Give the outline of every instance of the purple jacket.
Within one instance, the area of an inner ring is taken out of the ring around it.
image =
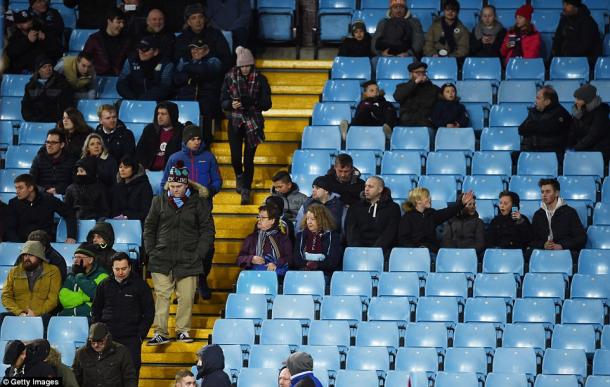
[[[248,269],[252,269],[253,267],[251,260],[256,254],[256,248],[259,231],[257,228],[254,232],[247,236],[242,245],[238,256],[236,262],[241,268]],[[271,235],[279,249],[278,266],[292,261],[292,256],[293,252],[292,248],[292,244],[288,236],[278,229],[278,232],[273,235]],[[263,247],[263,255],[272,254],[273,252],[272,243],[269,238],[266,238]]]

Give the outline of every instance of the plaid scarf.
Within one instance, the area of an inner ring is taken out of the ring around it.
[[[260,83],[258,80],[258,70],[253,66],[247,77],[241,75],[239,67],[234,67],[230,73],[229,93],[232,99],[241,99],[241,96],[249,96],[253,102],[251,106],[231,111],[231,122],[234,129],[245,125],[246,133],[246,141],[247,145],[253,148],[264,141],[264,137],[263,128],[264,124],[262,112],[256,108],[254,103],[259,96],[260,88]]]

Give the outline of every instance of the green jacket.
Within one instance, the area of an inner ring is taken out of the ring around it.
[[[215,229],[209,203],[204,197],[203,187],[190,181],[189,186],[191,193],[181,208],[176,208],[168,197],[167,191],[163,191],[161,195],[154,197],[149,213],[145,221],[143,235],[145,248],[149,258],[148,267],[151,272],[167,275],[172,272],[173,276],[178,279],[203,273],[203,260],[214,242]]]
[[[106,271],[95,263],[93,269],[88,273],[80,273],[75,275],[71,272],[66,279],[59,293],[59,301],[64,309],[58,314],[66,316],[83,316],[88,317],[90,316],[92,301],[95,295],[97,287],[101,281],[109,276]]]

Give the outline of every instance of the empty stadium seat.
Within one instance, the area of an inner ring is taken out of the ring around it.
[[[603,249],[610,249],[610,227],[606,226],[590,226],[587,230],[587,241],[586,248]]]
[[[504,191],[504,184],[501,176],[465,176],[462,188],[463,192],[473,191],[476,195],[477,201],[477,210],[482,201],[483,200],[497,200],[498,196],[498,193]]]
[[[346,365],[346,369],[351,370],[360,370],[381,371],[386,372],[389,368],[389,362],[390,364],[389,355],[387,349],[382,347],[369,347],[357,346],[350,348],[347,354]]]
[[[610,251],[602,250],[583,249],[580,253],[578,261],[578,274],[610,274]]]
[[[299,348],[300,351],[305,352],[310,354],[314,360],[315,368],[333,371],[338,371],[340,368],[340,355],[339,350],[336,346],[328,345],[306,345]]]
[[[595,80],[608,79],[610,79],[610,57],[598,57],[596,63],[594,72],[594,76]]]
[[[88,232],[92,229],[96,222],[95,220],[89,219],[87,220],[82,219],[78,220],[76,242],[86,242]],[[65,241],[67,238],[67,232],[65,219],[61,218],[57,226],[56,235],[56,241]],[[70,256],[70,262],[72,257]]]
[[[454,372],[438,372],[436,376],[435,386],[440,387],[477,387],[479,384],[477,376],[475,373],[470,373],[466,372],[462,373]]]
[[[506,103],[499,105],[493,105],[491,108],[489,118],[489,127],[518,127],[524,120],[527,116],[528,112],[525,104],[513,103]]]
[[[480,298],[467,298],[464,310],[464,322],[485,322],[499,324],[504,324],[507,320],[507,314],[506,301],[502,298],[478,297]]]
[[[397,349],[399,345],[399,332],[397,323],[386,321],[382,322],[376,321],[378,322],[362,322],[358,324],[356,339],[356,345],[359,346],[382,347],[387,347],[393,350]]]
[[[430,141],[429,132],[427,127],[395,127],[394,126],[390,143],[392,150],[416,150],[422,152],[428,152],[430,145]]]
[[[278,291],[277,275],[273,272],[257,271],[249,271],[245,270],[240,272],[237,282],[236,293],[256,294],[275,295],[279,292]]]
[[[294,40],[295,21],[296,3],[294,0],[260,0],[257,2],[258,14],[258,37],[264,41],[279,42],[286,42]]]
[[[381,163],[381,172],[383,175],[390,174],[419,176],[421,173],[421,157],[420,152],[416,151],[400,150],[385,151]],[[391,191],[394,195],[394,190]]]
[[[595,182],[595,178],[592,176],[559,176],[558,180],[561,185],[561,194],[563,199],[574,201],[584,201],[589,205],[596,201],[597,190],[597,186]]]
[[[261,294],[229,294],[226,302],[225,311],[225,317],[231,319],[249,319],[253,320],[260,325],[260,321],[266,319],[268,314],[267,299],[265,295]]]
[[[517,284],[513,274],[509,273],[490,274],[486,273],[480,273],[476,275],[474,283],[474,297],[500,297],[513,300],[516,296],[517,288]]]
[[[471,322],[456,324],[454,331],[454,347],[473,348],[479,347],[482,348],[495,349],[497,344],[497,337],[495,324]]]
[[[272,318],[308,320],[313,320],[315,316],[315,310],[314,301],[311,295],[278,295],[274,297],[272,311]]]
[[[19,145],[36,145],[40,146],[45,143],[47,136],[47,132],[56,127],[55,123],[31,122],[23,122],[19,129],[18,135],[19,137]]]
[[[586,57],[555,57],[551,60],[550,69],[550,80],[561,79],[574,79],[586,82],[589,80],[589,65]]]
[[[363,150],[351,150],[347,152],[352,158],[354,166],[363,174],[376,175],[377,163],[376,151]]]
[[[409,193],[411,189],[415,187],[416,183],[416,175],[404,175],[400,174],[392,175],[381,174],[380,176],[384,181],[386,187],[391,191],[391,195],[394,201],[400,205],[407,198]]]
[[[493,128],[483,128],[480,141],[480,147],[481,151],[517,151],[520,149],[520,139],[517,127],[495,127]],[[490,152],[483,152],[486,153]]]
[[[528,273],[524,275],[523,284],[523,297],[548,298],[559,299],[563,300],[565,298],[566,286],[566,280],[562,274],[552,273]]]
[[[576,79],[563,79],[559,80],[547,81],[544,86],[550,86],[558,93],[559,102],[564,102],[573,103],[574,99],[573,95],[575,90],[581,86],[581,81]]]
[[[320,318],[326,320],[348,320],[352,322],[360,321],[362,318],[362,302],[360,296],[327,296],[323,298],[320,311]]]
[[[475,136],[472,128],[438,128],[435,139],[435,151],[467,151],[468,156],[475,150]]]
[[[378,81],[384,79],[402,80],[406,80],[409,78],[409,74],[407,68],[409,64],[413,62],[413,57],[379,57],[376,67],[376,78]]]
[[[405,346],[410,347],[428,347],[432,348],[443,349],[447,347],[447,339],[448,341],[447,329],[445,323],[439,322],[418,322],[416,323],[410,323],[407,325],[406,332]]]
[[[390,296],[386,297],[382,296],[372,298],[368,307],[368,321],[393,321],[398,323],[402,329],[411,319],[411,306],[409,302],[409,297]]]
[[[604,326],[601,337],[601,348],[606,349],[610,349],[610,327],[608,326]]]
[[[306,294],[320,297],[325,295],[325,279],[322,271],[292,271],[287,271],[284,279],[283,294]]]
[[[243,358],[241,346],[237,345],[221,345],[223,352],[225,360],[225,372],[230,371],[228,372],[230,375],[231,370],[240,371],[243,366]]]
[[[351,150],[368,150],[383,151],[385,148],[385,141],[386,139],[382,127],[372,126],[353,126],[349,128],[346,140],[346,149]]]
[[[502,78],[502,70],[500,60],[499,58],[483,58],[467,57],[464,62],[463,69],[463,80],[490,80],[497,84]],[[460,96],[462,93],[461,88],[457,88],[460,90]]]
[[[582,377],[587,375],[587,361],[585,351],[581,349],[552,349],[552,348],[545,351],[543,360],[542,369],[542,374],[574,375]]]
[[[351,20],[352,14],[356,7],[356,0],[321,0],[318,8],[319,38],[320,42],[340,42],[348,31],[348,28]]]
[[[604,349],[596,349],[593,360],[593,375],[610,375],[610,350]]]
[[[301,149],[320,149],[341,150],[341,134],[338,126],[306,126],[303,131]]]
[[[398,272],[384,272],[379,276],[377,296],[400,296],[417,298],[420,293],[420,281],[417,273],[405,272],[406,273]]]
[[[498,373],[510,373],[525,374],[531,376],[537,374],[537,367],[536,354],[533,348],[515,348],[504,347],[496,349],[493,360],[493,372]]]
[[[40,147],[39,145],[12,145],[8,147],[5,156],[5,168],[10,169],[29,169],[31,166],[33,158],[35,157]]]
[[[260,344],[280,344],[298,346],[302,344],[303,329],[299,321],[295,320],[270,319],[268,320],[263,320],[262,322],[260,334]]]
[[[459,152],[445,151],[441,151],[437,152],[429,152],[426,163],[426,171],[427,175],[451,175],[462,176],[466,174],[466,159],[463,153]]]
[[[155,101],[145,101],[127,100],[123,100],[119,112],[119,119],[126,123],[150,123],[151,118],[154,114],[155,109],[157,104]]]
[[[558,349],[582,349],[587,353],[592,354],[595,350],[596,335],[593,327],[589,325],[575,324],[556,324],[553,330],[552,341],[551,348]]]
[[[49,321],[47,331],[47,338],[51,344],[66,342],[71,342],[75,347],[79,347],[87,343],[89,331],[89,324],[86,317],[76,316],[52,316]]]
[[[364,370],[366,371],[358,370],[342,370],[344,369],[338,371],[336,377],[334,387],[351,387],[355,386],[370,387],[374,387],[378,386],[378,376],[376,371]]]
[[[608,275],[580,274],[575,274],[572,279],[571,290],[571,298],[597,298],[610,299],[610,288],[608,285]]]
[[[529,386],[527,378],[525,374],[515,373],[499,373],[491,372],[487,374],[486,383],[486,387],[525,387]]]
[[[455,347],[451,348],[448,348],[445,355],[444,366],[444,371],[448,372],[463,373],[473,373],[481,375],[481,376],[487,373],[487,356],[484,348],[460,348]]]
[[[457,301],[452,297],[431,297],[428,296],[424,297],[419,297],[416,310],[416,322],[442,322],[452,324],[459,322],[459,307]]]
[[[334,59],[331,71],[331,79],[352,79],[367,80],[371,79],[371,67],[369,58],[359,57],[339,57],[339,56]]]
[[[496,151],[488,151],[482,152],[474,152],[472,162],[472,175],[491,175],[508,176],[512,175],[512,163],[510,154],[508,152]],[[491,189],[497,189],[498,182],[502,183],[502,179],[492,179],[479,180],[481,183],[486,182],[485,186]],[[478,198],[481,197],[479,191],[475,190]],[[497,199],[497,194],[502,190],[496,192],[493,199]]]
[[[527,175],[556,176],[558,173],[558,163],[556,154],[553,152],[521,152],[517,164],[517,175]]]
[[[371,276],[365,272],[351,272],[337,271],[333,273],[331,281],[331,295],[336,296],[348,296],[352,295],[366,297],[371,297],[373,284]]]
[[[107,219],[106,222],[110,224],[114,231],[115,236],[114,243],[124,243],[138,246],[142,244],[142,226],[140,220],[129,220]]]
[[[465,273],[443,273],[438,272],[434,273],[429,273],[426,279],[425,290],[426,296],[455,297],[462,299],[466,298],[468,295],[468,281]]]
[[[73,30],[72,29],[70,36],[68,45],[68,49],[70,52],[77,53],[83,50],[84,46],[90,35],[96,32],[96,29],[82,29],[78,28]]]
[[[430,271],[431,261],[429,252],[427,248],[402,248],[396,247],[391,250],[389,261],[389,271],[412,271],[422,273],[426,273]]]
[[[4,74],[1,82],[0,89],[0,93],[2,97],[23,97],[25,93],[25,86],[30,80],[32,76],[31,75],[11,74]]]
[[[290,348],[286,345],[255,345],[250,350],[248,368],[266,368],[279,370],[282,366],[282,363],[290,356]]]
[[[601,80],[594,80],[589,83],[597,88],[597,94],[601,97],[602,101],[607,103],[610,102],[610,80],[608,79],[603,80],[599,79]],[[610,46],[610,36],[609,34],[607,39]],[[610,56],[610,53],[607,54]]]
[[[526,80],[507,80],[501,82],[498,91],[498,103],[529,103],[535,99],[537,90],[536,89],[536,85],[534,81]]]
[[[587,378],[585,386],[586,387],[600,387],[607,386],[608,383],[610,383],[610,376],[598,376],[592,375],[588,377]]]
[[[6,316],[4,319],[0,328],[0,339],[4,342],[11,340],[31,340],[43,338],[44,332],[42,318],[40,317]]]
[[[14,181],[17,176],[24,173],[29,173],[29,169],[17,169],[12,168],[8,169],[0,169],[0,192],[15,193],[15,186]]]
[[[541,374],[536,377],[534,387],[575,387],[579,386],[577,378],[573,375],[547,375]]]
[[[406,347],[404,348],[399,348],[396,355],[395,365],[395,369],[400,371],[417,372],[437,372],[439,367],[438,355],[436,349],[432,348],[420,348]]]
[[[600,203],[596,203],[593,214],[593,225],[601,225],[606,226],[610,225],[610,203],[598,202]]]
[[[554,324],[556,320],[556,313],[555,304],[552,299],[538,298],[519,298],[515,300],[513,311],[513,322],[517,323],[521,322],[526,323],[537,323]]]
[[[380,90],[384,92],[384,98],[389,102],[394,104],[396,101],[393,95],[398,85],[405,82],[405,80],[399,79],[382,79],[377,81],[378,86]]]
[[[506,69],[506,80],[517,79],[533,80],[541,82],[544,81],[545,71],[544,62],[542,58],[527,59],[521,58],[511,58],[508,63]]]
[[[237,383],[237,387],[267,387],[276,384],[278,375],[278,370],[269,368],[270,369],[256,368],[244,368],[240,371]]]
[[[318,176],[326,174],[326,173],[331,166],[331,162],[330,151],[327,150],[311,149],[305,150],[295,150],[295,151],[292,157],[292,173],[296,175],[311,175]]]
[[[317,320],[311,322],[309,330],[308,341],[308,345],[320,345],[331,346],[348,347],[350,344],[350,328],[348,322],[344,321],[328,320],[323,320],[319,321]]]
[[[462,103],[483,103],[489,105],[493,104],[493,93],[492,82],[489,80],[464,80],[456,82],[456,88],[458,91],[458,95]],[[469,59],[490,59],[488,58],[466,58]]]
[[[534,249],[531,255],[529,267],[531,273],[561,273],[571,277],[572,274],[572,258],[569,250],[544,250]]]
[[[423,57],[422,62],[428,65],[427,71],[428,75],[431,80],[445,80],[454,82],[458,79],[457,72],[457,63],[456,58],[452,57]]]
[[[541,196],[540,191],[538,184],[540,177],[538,176],[520,176],[512,176],[509,185],[509,190],[514,192],[518,194],[521,200],[521,205],[523,208],[523,200],[540,200]]]
[[[469,103],[465,102],[467,103],[463,103],[464,107],[465,107],[470,119],[470,126],[478,133],[485,127],[486,115],[486,111],[488,107],[486,103]]]
[[[112,76],[107,76],[105,77],[98,77],[98,82],[97,93],[99,98],[110,99],[117,99],[121,98],[117,91],[116,86],[118,81],[118,77]]]
[[[329,102],[343,102],[356,103],[360,101],[361,91],[360,83],[358,80],[344,79],[330,79],[325,83],[322,95],[322,101]]]
[[[99,118],[97,114],[97,111],[100,106],[104,104],[108,104],[113,105],[115,101],[114,99],[80,99],[77,104],[77,108],[83,115],[84,119],[88,122],[98,122]],[[153,111],[148,111],[148,119],[145,123],[150,123],[151,119],[153,115]]]
[[[518,249],[495,249],[487,248],[485,251],[483,261],[483,273],[510,273],[523,275],[524,271],[524,259],[522,251]]]
[[[372,7],[367,7],[361,6],[362,10],[357,10],[353,13],[352,20],[352,25],[355,21],[359,20],[364,22],[367,30],[370,34],[374,34],[378,23],[381,20],[385,17],[387,10],[387,4],[384,8]]]
[[[250,346],[254,345],[255,335],[254,325],[251,320],[231,319],[217,319],[214,324],[212,338],[214,344],[236,344]]]
[[[437,175],[425,176],[421,175],[418,180],[418,186],[428,188],[429,190],[432,201],[455,202],[456,200],[456,192],[457,188],[456,183],[455,176],[447,175]]]
[[[546,335],[544,327],[542,324],[523,323],[514,323],[512,324],[506,324],[503,329],[502,344],[503,347],[526,348],[533,348],[542,353],[546,347]]]
[[[436,272],[443,272],[464,273],[475,274],[477,271],[477,257],[475,249],[441,248],[438,252],[436,260]]]

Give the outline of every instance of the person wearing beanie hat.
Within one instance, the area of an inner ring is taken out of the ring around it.
[[[24,316],[41,316],[45,327],[57,306],[58,295],[61,285],[61,276],[58,268],[48,263],[45,254],[44,246],[39,241],[28,241],[23,244],[15,266],[9,272],[2,291],[2,303],[7,312],[0,315],[0,324],[5,315]]]
[[[23,371],[22,366],[24,365],[26,353],[26,347],[24,343],[20,340],[11,340],[6,342],[3,360],[3,364],[10,366],[5,372],[5,376],[10,378],[23,376]]]
[[[366,29],[364,22],[360,20],[356,20],[351,27],[351,35],[346,36],[343,40],[339,49],[338,56],[347,57],[373,57],[374,55],[371,44],[372,38]]]
[[[59,269],[61,276],[61,281],[63,282],[67,276],[67,268],[66,261],[62,255],[51,245],[51,239],[49,235],[46,231],[42,230],[34,230],[28,235],[27,239],[33,241],[38,241],[42,244],[45,249],[45,255],[46,259],[50,264],[55,266]]]
[[[225,76],[221,92],[221,108],[226,112],[229,123],[228,131],[232,165],[236,179],[236,191],[241,194],[241,204],[246,205],[251,203],[250,191],[254,174],[254,158],[257,146],[264,141],[264,120],[262,112],[270,109],[272,104],[270,87],[266,77],[256,68],[252,54],[249,50],[240,46],[236,48],[237,60],[237,65],[230,70]]]
[[[541,38],[540,34],[531,22],[532,14],[534,10],[529,4],[525,4],[516,10],[515,15],[515,22],[514,26],[510,28],[505,36],[500,49],[501,54],[504,59],[504,64],[507,65],[509,60],[514,57],[531,58],[540,58]]]
[[[461,21],[458,17],[460,6],[458,1],[454,0],[445,0],[443,7],[443,15],[434,21],[426,33],[424,48],[424,56],[454,57],[460,59],[464,58],[468,55],[470,48],[470,38],[468,29]]]
[[[586,83],[574,92],[575,103],[572,109],[572,114],[573,118],[570,129],[570,134],[569,145],[576,151],[595,151],[602,152],[605,165],[610,161],[610,121],[609,117],[610,111],[610,106],[602,101],[601,97],[597,94],[597,90],[595,86]]]
[[[412,15],[410,11],[406,6],[405,0],[390,0],[386,17],[379,21],[371,42],[371,48],[375,56],[411,56],[413,57],[421,55],[424,44],[424,32],[420,21]]]
[[[342,221],[344,213],[344,204],[339,195],[331,190],[333,186],[331,176],[324,175],[315,178],[312,184],[312,194],[302,205],[297,214],[295,225],[295,229],[298,233],[303,230],[303,220],[308,210],[309,206],[315,203],[325,206],[331,213],[337,230],[341,233],[342,227]]]
[[[587,6],[580,0],[563,0],[563,11],[553,37],[553,41],[551,53],[553,57],[557,56],[578,57],[584,56],[588,57],[589,63],[593,70],[597,57],[602,56],[603,46],[602,36],[604,31],[600,34],[599,27]]]
[[[68,316],[90,316],[91,312],[91,306],[98,286],[100,282],[109,276],[106,270],[102,268],[97,261],[97,256],[101,250],[99,245],[87,242],[80,244],[74,253],[72,268],[71,272],[65,280],[59,293],[59,300],[63,308],[59,315]]]
[[[153,195],[153,189],[143,166],[131,155],[126,155],[120,160],[117,176],[117,183],[111,189],[112,206],[111,211],[111,217],[118,219],[138,219],[143,222],[149,210]]]
[[[213,344],[202,347],[197,353],[197,372],[196,379],[201,380],[201,387],[231,387],[231,381],[228,375],[224,372],[225,360],[223,350],[219,345]]]
[[[286,365],[291,375],[291,386],[295,386],[300,383],[313,382],[315,387],[322,387],[322,384],[318,378],[313,374],[314,362],[312,356],[305,352],[294,352],[286,359]]]
[[[107,191],[106,187],[98,182],[97,171],[97,157],[87,156],[77,161],[75,167],[74,182],[67,187],[64,196],[64,203],[74,210],[78,219],[96,219],[109,217],[110,210],[108,202]]]

